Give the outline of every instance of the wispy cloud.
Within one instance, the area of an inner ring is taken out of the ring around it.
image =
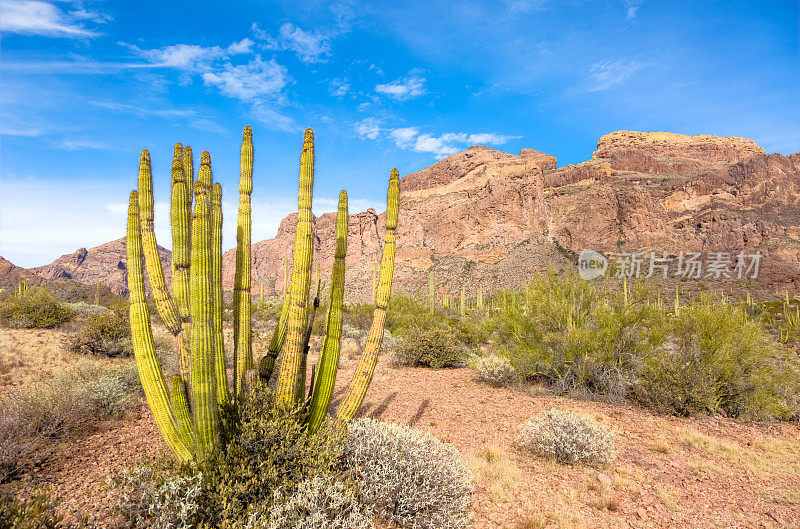
[[[86,139],[65,139],[60,143],[59,147],[66,150],[110,150],[114,148],[104,143]]]
[[[174,69],[183,72],[187,76],[186,83],[195,75],[200,76],[205,85],[215,87],[224,95],[250,104],[253,116],[275,129],[288,131],[297,129],[292,120],[282,115],[273,107],[276,102],[283,99],[283,90],[291,81],[288,70],[274,59],[265,60],[253,51],[254,42],[247,37],[226,47],[214,46],[207,47],[191,44],[178,44],[155,49],[142,49],[135,45],[120,43],[156,66]],[[240,64],[234,64],[234,57],[243,55],[250,60]]]
[[[281,92],[286,85],[289,78],[287,70],[273,59],[266,61],[262,60],[260,56],[256,56],[253,60],[246,64],[235,66],[227,63],[221,71],[203,73],[202,78],[207,85],[217,86],[223,94],[248,102],[264,96],[273,96]]]
[[[350,83],[348,82],[347,78],[338,78],[332,79],[329,83],[329,90],[331,94],[336,97],[342,97],[348,93],[351,87]]]
[[[626,3],[626,20],[633,20],[636,16],[643,3],[644,5],[644,0],[626,0],[625,5]]]
[[[85,19],[97,23],[106,23],[110,18],[106,15],[86,10],[81,7],[71,12],[64,12],[57,3],[35,0],[4,0],[0,5],[0,30],[9,33],[65,38],[89,38],[101,35],[97,31],[85,28],[80,22]]]
[[[608,60],[599,62],[593,64],[589,72],[590,77],[594,80],[594,84],[588,91],[598,91],[608,89],[626,81],[638,70],[649,65],[635,60],[629,60],[620,59],[613,61]]]
[[[421,133],[417,127],[406,127],[392,129],[388,131],[389,136],[398,147],[419,152],[432,153],[439,159],[461,151],[468,146],[479,144],[490,145],[502,145],[520,136],[511,136],[492,133],[475,133],[471,134],[461,133],[447,133],[437,136],[426,133]]]
[[[288,22],[281,25],[277,36],[273,36],[262,30],[255,21],[251,27],[257,39],[261,40],[265,49],[272,50],[293,50],[302,62],[309,63],[326,62],[331,53],[330,42],[330,37],[313,31],[306,31]]]
[[[548,0],[504,0],[504,3],[510,12],[515,13],[524,13],[544,10]]]
[[[367,118],[356,123],[354,129],[360,138],[377,139],[381,131],[380,122],[377,118]]]
[[[426,79],[420,76],[413,75],[396,80],[390,83],[376,85],[375,91],[398,101],[402,101],[417,97],[426,93],[425,87]]]

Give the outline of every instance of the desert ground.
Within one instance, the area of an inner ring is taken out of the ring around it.
[[[723,417],[681,418],[657,414],[631,404],[579,400],[555,396],[536,386],[493,387],[479,380],[475,371],[467,368],[433,370],[425,368],[395,367],[382,356],[360,414],[429,431],[440,439],[455,444],[475,476],[474,512],[476,528],[597,528],[718,527],[787,528],[800,526],[800,424],[787,422],[777,423],[744,422]],[[121,527],[121,521],[112,510],[114,492],[107,481],[114,472],[142,460],[170,457],[145,402],[121,419],[94,424],[75,440],[59,443],[33,463],[25,480],[5,485],[6,489],[51,484],[63,500],[58,509],[73,523],[83,519],[92,527]],[[571,410],[594,419],[616,435],[616,458],[607,465],[567,465],[523,451],[515,442],[522,422],[552,407]],[[126,363],[133,359],[91,359],[63,350],[64,330],[3,329],[0,350],[0,391],[5,392],[15,385],[35,384],[61,367],[83,362]],[[336,387],[347,382],[356,362],[345,354]]]

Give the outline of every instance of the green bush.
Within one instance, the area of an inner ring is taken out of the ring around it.
[[[751,319],[744,305],[723,303],[706,294],[684,307],[671,318],[669,338],[663,347],[643,357],[644,364],[638,376],[642,389],[635,394],[640,401],[661,410],[682,415],[697,413],[724,413],[730,416],[754,419],[787,419],[798,412],[797,394],[800,389],[800,364],[796,355],[782,348],[767,333],[762,326]]]
[[[63,516],[59,515],[55,510],[60,500],[52,496],[50,490],[39,488],[24,496],[0,492],[0,529],[54,529],[61,526]]]
[[[529,379],[538,379],[550,382],[558,393],[587,391],[622,398],[630,388],[630,375],[635,369],[641,356],[653,350],[664,340],[665,309],[647,301],[648,292],[642,284],[635,285],[628,299],[621,293],[599,288],[571,273],[557,274],[536,274],[523,291],[502,293],[496,303],[500,307],[485,323],[487,330],[495,334],[501,354],[507,358],[519,373]]]
[[[570,412],[556,409],[549,409],[540,416],[525,423],[521,430],[518,441],[523,448],[550,456],[563,463],[574,464],[579,462],[594,463],[605,463],[614,458],[614,436],[590,419]]]
[[[454,333],[450,327],[442,325],[429,325],[410,328],[392,350],[392,359],[396,364],[420,367],[430,367],[435,369],[460,366],[466,361],[469,350],[454,338]]]
[[[67,322],[76,315],[73,311],[55,298],[49,290],[43,287],[31,287],[20,297],[11,297],[0,303],[0,323],[10,327],[23,328],[52,328]]]
[[[423,529],[455,529],[469,527],[471,523],[472,475],[464,465],[457,449],[440,441],[428,433],[367,418],[350,422],[345,458],[347,467],[355,470],[355,488],[361,502],[381,517],[392,520],[400,526]]]
[[[108,357],[127,357],[133,354],[130,324],[127,314],[110,310],[102,313],[88,316],[86,324],[80,332],[67,338],[66,343],[67,349],[71,352],[82,354],[96,355]]]

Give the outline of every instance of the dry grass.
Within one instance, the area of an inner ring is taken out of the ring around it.
[[[479,485],[488,489],[490,500],[496,504],[510,499],[510,494],[516,487],[518,483],[522,478],[522,472],[508,455],[503,446],[496,443],[485,444],[480,450],[468,457],[467,464]]]

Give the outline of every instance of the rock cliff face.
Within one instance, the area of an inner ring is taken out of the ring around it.
[[[113,292],[119,294],[127,292],[127,258],[125,237],[90,249],[82,248],[71,254],[63,255],[48,265],[30,269],[36,275],[49,280],[68,279],[88,285],[95,285],[99,282],[106,286]],[[167,282],[171,277],[171,251],[159,246],[159,254]],[[149,291],[149,284],[145,284]]]
[[[766,153],[750,139],[620,131],[601,137],[591,161],[558,168],[555,157],[527,148],[517,156],[478,145],[402,178],[395,277],[397,288],[410,293],[427,292],[428,272],[434,270],[438,293],[457,293],[464,281],[472,294],[480,283],[486,291],[524,284],[533,270],[571,266],[576,253],[588,247],[609,254],[638,251],[676,256],[681,252],[762,252],[760,275],[751,281],[775,291],[800,291],[800,153],[787,156]],[[347,259],[347,300],[366,300],[370,295],[374,265],[380,261],[385,216],[371,210],[351,215]],[[33,271],[45,277],[68,277],[84,282],[106,281],[118,291],[124,291],[124,239],[89,250],[84,249]],[[267,296],[283,293],[283,261],[291,267],[295,214],[284,219],[275,238],[253,243],[253,293],[257,294],[262,283]],[[333,258],[335,213],[315,218],[315,258],[320,259],[324,278],[329,273]],[[223,256],[223,281],[225,289],[232,289],[235,251],[230,250]],[[165,249],[161,255],[169,276],[169,254]]]

